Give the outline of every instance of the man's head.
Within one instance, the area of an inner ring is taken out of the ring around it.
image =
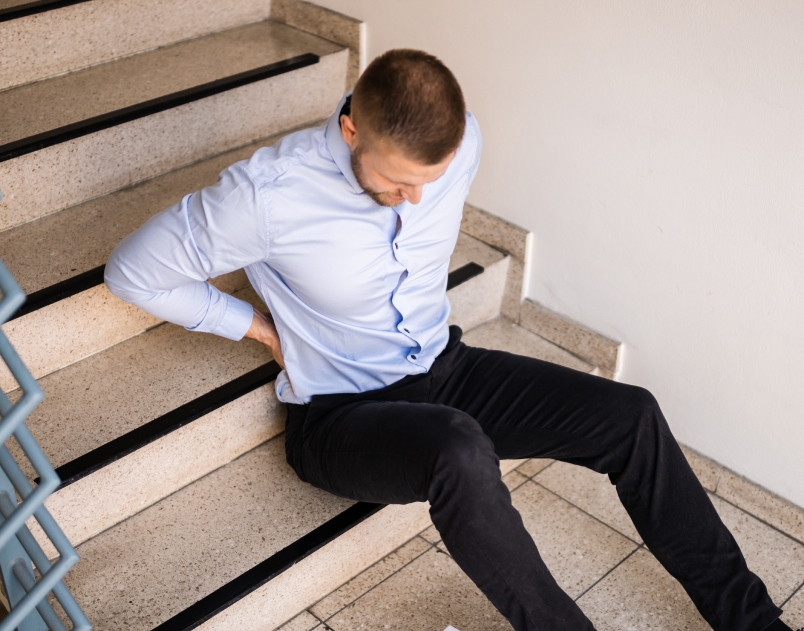
[[[465,126],[465,104],[459,84],[452,73],[435,57],[421,51],[406,49],[396,49],[387,52],[373,60],[360,77],[353,92],[350,115],[341,115],[342,136],[350,148],[353,171],[361,187],[380,205],[395,206],[405,201],[415,204],[419,202],[423,185],[436,179],[445,172],[463,137]]]

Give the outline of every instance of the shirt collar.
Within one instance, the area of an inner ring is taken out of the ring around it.
[[[340,114],[346,100],[351,94],[351,90],[340,101],[334,113],[327,123],[325,135],[328,148],[333,159],[340,170],[352,186],[355,192],[360,194],[365,193],[356,180],[351,164],[351,159],[349,147],[344,140],[342,134],[340,124]]]

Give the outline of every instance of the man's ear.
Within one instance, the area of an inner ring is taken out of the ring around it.
[[[340,116],[340,124],[344,140],[351,149],[354,149],[357,143],[357,130],[350,116],[344,114]]]

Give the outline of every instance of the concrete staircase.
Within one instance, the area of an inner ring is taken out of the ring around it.
[[[65,580],[97,629],[274,629],[430,525],[426,504],[383,507],[346,501],[301,483],[284,461],[284,408],[276,399],[272,383],[279,369],[263,346],[248,339],[237,343],[165,323],[113,297],[103,285],[103,264],[118,240],[185,194],[213,183],[221,170],[294,129],[325,119],[357,76],[364,30],[361,23],[303,2],[239,0],[224,4],[202,0],[173,3],[119,0],[17,4],[0,2],[0,256],[29,295],[28,303],[3,328],[42,385],[47,397],[28,422],[64,482],[46,504],[83,558]],[[529,354],[591,372],[596,367],[503,318],[521,301],[525,245],[501,249],[494,238],[477,238],[477,210],[472,209],[473,235],[462,233],[451,260],[449,294],[453,321],[465,330],[471,343]],[[218,287],[259,305],[242,271],[212,280]],[[14,386],[9,374],[0,373],[0,384],[6,392]],[[501,223],[490,230],[509,234],[512,228]]]

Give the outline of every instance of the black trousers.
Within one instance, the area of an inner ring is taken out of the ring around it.
[[[647,390],[603,379],[539,360],[503,352],[470,347],[460,341],[461,329],[451,326],[449,344],[426,374],[406,377],[383,389],[356,394],[314,396],[309,405],[289,405],[286,441],[287,459],[301,479],[337,495],[357,500],[382,503],[429,501],[432,520],[454,560],[518,631],[577,631],[594,629],[590,621],[551,576],[500,478],[499,459],[554,458],[607,474],[649,550],[682,585],[699,611],[715,631],[761,631],[781,614],[768,595],[764,583],[748,569],[742,553],[689,466],[652,395]]]

